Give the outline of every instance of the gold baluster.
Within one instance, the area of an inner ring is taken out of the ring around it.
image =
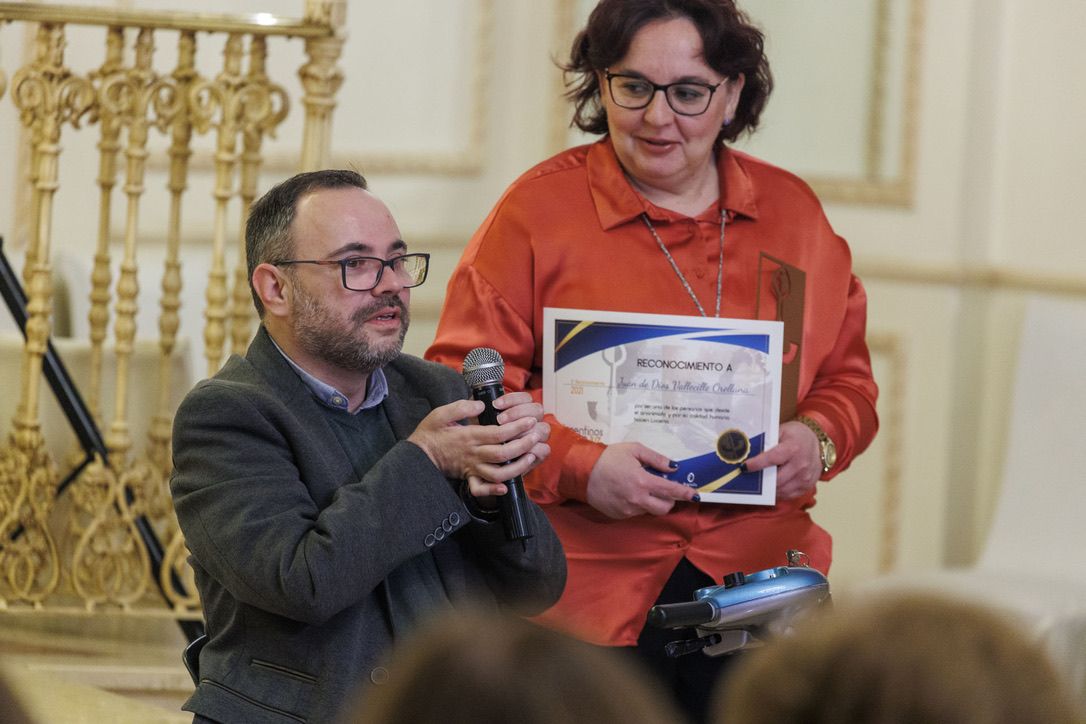
[[[153,45],[152,30],[145,28],[139,31],[136,43],[136,65],[129,71],[126,85],[131,91],[131,104],[126,110],[124,121],[127,131],[127,142],[125,150],[126,172],[124,191],[127,199],[123,256],[116,290],[114,331],[116,350],[116,381],[114,393],[113,419],[106,436],[112,467],[122,469],[131,445],[127,414],[129,368],[135,340],[138,285],[136,250],[138,224],[139,202],[144,190],[144,167],[148,154],[146,147],[150,122],[148,118],[151,91],[156,81],[150,67]]]
[[[170,541],[164,552],[159,584],[173,607],[180,610],[198,607],[192,570],[186,561],[187,552],[168,494],[167,481],[173,463],[170,458],[172,377],[172,363],[180,321],[179,313],[182,282],[180,256],[180,231],[182,199],[187,186],[188,166],[191,155],[192,124],[187,106],[172,123],[172,141],[168,152],[171,160],[168,187],[170,194],[169,226],[167,232],[167,251],[162,283],[161,315],[159,321],[160,337],[159,394],[157,411],[153,418],[148,435],[147,472],[142,498],[145,513],[165,541]],[[180,33],[178,49],[178,64],[173,74],[180,98],[187,100],[189,90],[197,79],[195,67],[196,39],[193,30]],[[175,573],[185,586],[184,594],[174,586],[171,573]]]
[[[103,84],[103,95],[128,99],[120,114],[127,132],[125,193],[127,200],[124,252],[118,279],[115,310],[116,370],[113,420],[106,436],[110,467],[93,462],[84,478],[90,488],[98,491],[87,509],[93,517],[80,539],[73,556],[72,582],[88,608],[101,601],[113,601],[126,607],[142,596],[150,580],[150,559],[133,520],[142,513],[141,492],[159,478],[147,464],[127,465],[131,441],[128,422],[128,400],[131,360],[134,350],[138,289],[137,240],[149,127],[153,124],[163,131],[173,122],[184,102],[171,78],[160,78],[152,70],[153,30],[143,27],[136,36],[134,68],[114,75]]]
[[[303,103],[306,111],[300,171],[324,169],[330,158],[332,114],[336,105],[335,96],[343,81],[343,75],[337,65],[345,39],[344,30],[347,0],[306,0],[306,21],[331,27],[335,31],[327,37],[307,39],[305,47],[308,60],[298,71],[304,90]]]
[[[250,66],[246,81],[239,93],[241,113],[240,126],[243,143],[239,192],[241,204],[237,262],[235,268],[232,298],[231,325],[232,352],[243,354],[251,338],[250,324],[254,311],[249,285],[245,241],[245,226],[249,208],[255,198],[262,157],[261,149],[265,135],[274,136],[274,130],[288,114],[289,99],[283,86],[272,83],[266,73],[266,38],[254,35],[250,47]]]
[[[82,115],[93,112],[96,95],[91,81],[71,74],[62,62],[65,44],[64,25],[41,22],[35,39],[35,61],[18,71],[12,81],[13,102],[20,112],[21,122],[30,129],[36,145],[32,172],[35,188],[33,235],[29,240],[24,278],[28,280],[28,317],[22,369],[21,395],[6,446],[0,452],[0,547],[0,601],[23,600],[38,606],[58,585],[60,574],[56,542],[46,523],[56,492],[57,477],[54,464],[44,446],[38,407],[43,360],[50,332],[50,311],[52,294],[50,252],[53,199],[57,188],[61,130],[66,122],[78,127]]]
[[[214,125],[218,131],[215,158],[216,182],[213,194],[216,202],[211,265],[206,296],[205,356],[208,362],[207,373],[210,377],[217,371],[221,363],[226,332],[227,298],[225,250],[228,215],[228,203],[233,195],[233,181],[237,160],[235,153],[239,123],[238,91],[243,82],[241,71],[243,56],[242,36],[231,32],[224,47],[224,67],[215,80],[195,83],[190,93],[195,128],[202,133]],[[216,110],[219,117],[215,123]]]
[[[167,246],[162,281],[161,313],[159,321],[160,341],[159,378],[157,410],[150,427],[148,443],[149,457],[165,479],[172,467],[170,456],[172,377],[173,358],[179,329],[182,285],[180,253],[182,199],[187,187],[188,168],[191,155],[192,123],[187,105],[189,91],[198,76],[195,67],[196,39],[194,30],[180,33],[178,44],[178,64],[172,75],[177,88],[178,98],[187,104],[173,121],[169,148],[170,168],[168,186],[170,201],[167,235]]]
[[[110,287],[111,283],[110,254],[111,198],[117,175],[117,157],[120,150],[119,136],[121,132],[122,120],[116,110],[124,102],[120,98],[112,102],[104,97],[100,103],[99,172],[97,182],[100,189],[97,246],[91,278],[90,307],[88,314],[90,341],[90,374],[87,396],[88,407],[96,420],[100,420],[100,402],[102,379],[102,349],[109,320]],[[91,76],[104,80],[121,71],[124,42],[123,27],[110,27],[107,36],[107,56],[99,71]]]
[[[28,239],[35,240],[39,235],[39,222],[41,211],[41,190],[39,186],[40,161],[39,157],[42,144],[42,130],[36,127],[31,129],[31,145],[29,162],[28,183],[31,188]],[[27,249],[25,263],[22,276],[22,283],[24,288],[29,288],[36,261],[34,243],[29,243]]]
[[[111,199],[118,171],[117,160],[121,148],[120,136],[130,114],[135,92],[129,72],[123,68],[124,28],[111,28],[107,33],[107,57],[97,74],[101,79],[98,89],[101,121],[99,171],[100,205],[97,249],[92,275],[91,308],[89,315],[91,346],[91,388],[88,396],[93,414],[100,418],[100,400],[102,380],[102,348],[107,332],[112,277],[110,267]],[[102,531],[102,523],[110,514],[117,477],[98,457],[82,472],[72,490],[73,505],[67,525],[69,533],[76,543],[71,559],[73,585],[89,607],[105,597],[94,593],[102,587],[86,582],[96,577],[87,573],[95,567],[87,561],[97,551],[89,548],[92,534]]]
[[[30,146],[29,168],[27,176],[28,184],[31,190],[28,238],[30,242],[26,248],[25,262],[22,273],[22,283],[25,290],[29,288],[36,260],[35,240],[39,237],[38,221],[40,216],[41,198],[41,191],[38,183],[40,168],[39,155],[43,137],[43,130],[40,123],[29,126],[30,132]],[[42,52],[40,37],[36,41],[37,51]],[[22,118],[23,125],[27,127],[27,119]],[[14,102],[18,105],[18,98],[13,98]],[[39,27],[39,36],[42,31]]]

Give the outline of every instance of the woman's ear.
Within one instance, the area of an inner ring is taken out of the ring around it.
[[[745,74],[740,73],[726,83],[726,111],[725,118],[730,122],[735,116],[737,111],[742,91],[745,84]]]
[[[286,275],[277,267],[268,263],[262,263],[255,267],[252,276],[252,285],[256,294],[263,304],[266,314],[278,317],[286,316],[290,309],[290,295],[289,282]]]

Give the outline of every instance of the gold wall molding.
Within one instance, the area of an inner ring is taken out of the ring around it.
[[[570,134],[572,127],[572,107],[570,102],[565,96],[566,89],[563,71],[558,66],[555,70],[553,89],[549,138],[551,145],[551,153],[557,153],[570,146]],[[577,12],[578,0],[555,0],[554,25],[552,26],[553,38],[551,44],[554,59],[560,64],[567,63],[574,38],[581,28],[581,22]]]
[[[552,154],[560,152],[569,146],[569,138],[572,108],[565,94],[566,90],[563,70],[555,67],[550,115],[548,146]],[[553,38],[551,46],[554,59],[560,63],[565,63],[568,59],[571,46],[575,35],[579,29],[575,11],[577,0],[555,0],[554,24],[552,28]]]
[[[494,60],[494,0],[476,0],[476,21],[474,35],[471,78],[469,84],[470,110],[468,135],[460,148],[445,152],[415,151],[332,151],[331,164],[338,168],[356,167],[364,174],[406,175],[411,174],[453,177],[476,176],[482,173],[485,165],[485,142],[489,101],[490,70]],[[272,154],[266,156],[268,169],[286,174],[295,171],[296,161],[291,154]]]
[[[901,0],[877,0],[875,38],[872,62],[874,69],[868,109],[868,124],[864,155],[865,176],[860,178],[805,175],[805,179],[822,200],[854,205],[894,206],[908,208],[913,207],[916,178],[916,141],[919,119],[922,50],[925,19],[924,0],[908,0],[908,18],[905,34],[903,101],[900,137],[898,141],[900,169],[895,177],[884,178],[882,171],[887,90],[892,79],[888,78],[891,20],[890,4]]]
[[[903,0],[874,0],[876,23],[871,63],[874,70],[868,102],[866,135],[863,141],[864,174],[860,177],[844,177],[802,174],[822,200],[846,204],[912,207],[916,177],[916,138],[919,118],[922,48],[925,16],[923,0],[909,0],[905,42],[902,130],[898,140],[900,169],[896,176],[885,179],[882,168],[884,152],[888,89],[892,79],[888,78],[891,25],[891,4]],[[554,82],[552,117],[549,134],[552,151],[556,153],[569,145],[569,129],[570,107],[564,96],[564,85],[559,71]],[[578,0],[556,0],[553,48],[557,58],[564,59],[578,27],[576,12]]]
[[[885,455],[882,473],[882,497],[880,509],[881,529],[878,544],[877,570],[880,574],[894,570],[897,566],[901,544],[901,521],[903,514],[901,501],[904,440],[904,421],[906,378],[906,354],[901,337],[895,333],[876,332],[868,335],[867,341],[871,355],[884,357],[889,373],[888,379],[880,382],[880,427],[879,436],[884,442]]]
[[[857,259],[855,263],[856,274],[866,281],[879,281],[925,285],[934,285],[969,288],[980,288],[998,291],[1038,292],[1086,297],[1086,277],[1027,271],[995,265],[960,266],[947,264],[919,264],[887,259]]]

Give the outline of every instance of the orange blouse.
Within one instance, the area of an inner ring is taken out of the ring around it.
[[[426,356],[459,369],[467,352],[480,346],[496,348],[505,359],[505,390],[529,390],[542,401],[543,307],[696,315],[698,310],[640,217],[645,212],[707,312],[714,310],[719,256],[719,207],[715,204],[694,219],[653,205],[634,191],[621,169],[608,137],[596,143],[567,150],[529,170],[510,186],[468,245],[450,281],[436,337]],[[563,598],[539,619],[599,645],[635,645],[646,614],[682,556],[719,581],[729,571],[750,572],[784,564],[787,548],[807,552],[814,567],[828,572],[831,555],[831,537],[808,517],[815,495],[771,507],[680,503],[666,516],[643,515],[621,520],[608,519],[585,502],[588,475],[603,449],[549,417],[552,454],[524,480],[532,498],[543,506],[566,548],[569,576]],[[796,176],[727,147],[719,153],[720,203],[726,211],[722,317],[756,319],[759,257],[762,252],[806,272],[798,412],[817,420],[836,444],[839,460],[827,479],[844,469],[871,441],[878,427],[875,405],[877,394],[865,341],[866,297],[861,281],[852,274],[850,248],[832,230],[814,193]],[[776,308],[762,303],[761,318],[776,319]]]

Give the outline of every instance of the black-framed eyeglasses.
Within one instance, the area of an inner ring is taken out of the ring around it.
[[[425,282],[428,273],[429,253],[410,253],[387,259],[364,256],[353,256],[336,260],[281,260],[270,262],[276,266],[284,266],[300,264],[311,264],[325,266],[338,265],[341,270],[341,278],[344,288],[354,291],[368,291],[377,287],[381,280],[385,267],[389,268],[405,288],[417,287]]]
[[[605,75],[612,100],[620,107],[628,109],[640,109],[648,106],[657,91],[663,91],[669,106],[677,114],[687,116],[697,116],[706,112],[716,90],[729,79],[725,79],[714,85],[693,81],[683,81],[666,84],[656,84],[638,75],[615,73],[605,70]]]

